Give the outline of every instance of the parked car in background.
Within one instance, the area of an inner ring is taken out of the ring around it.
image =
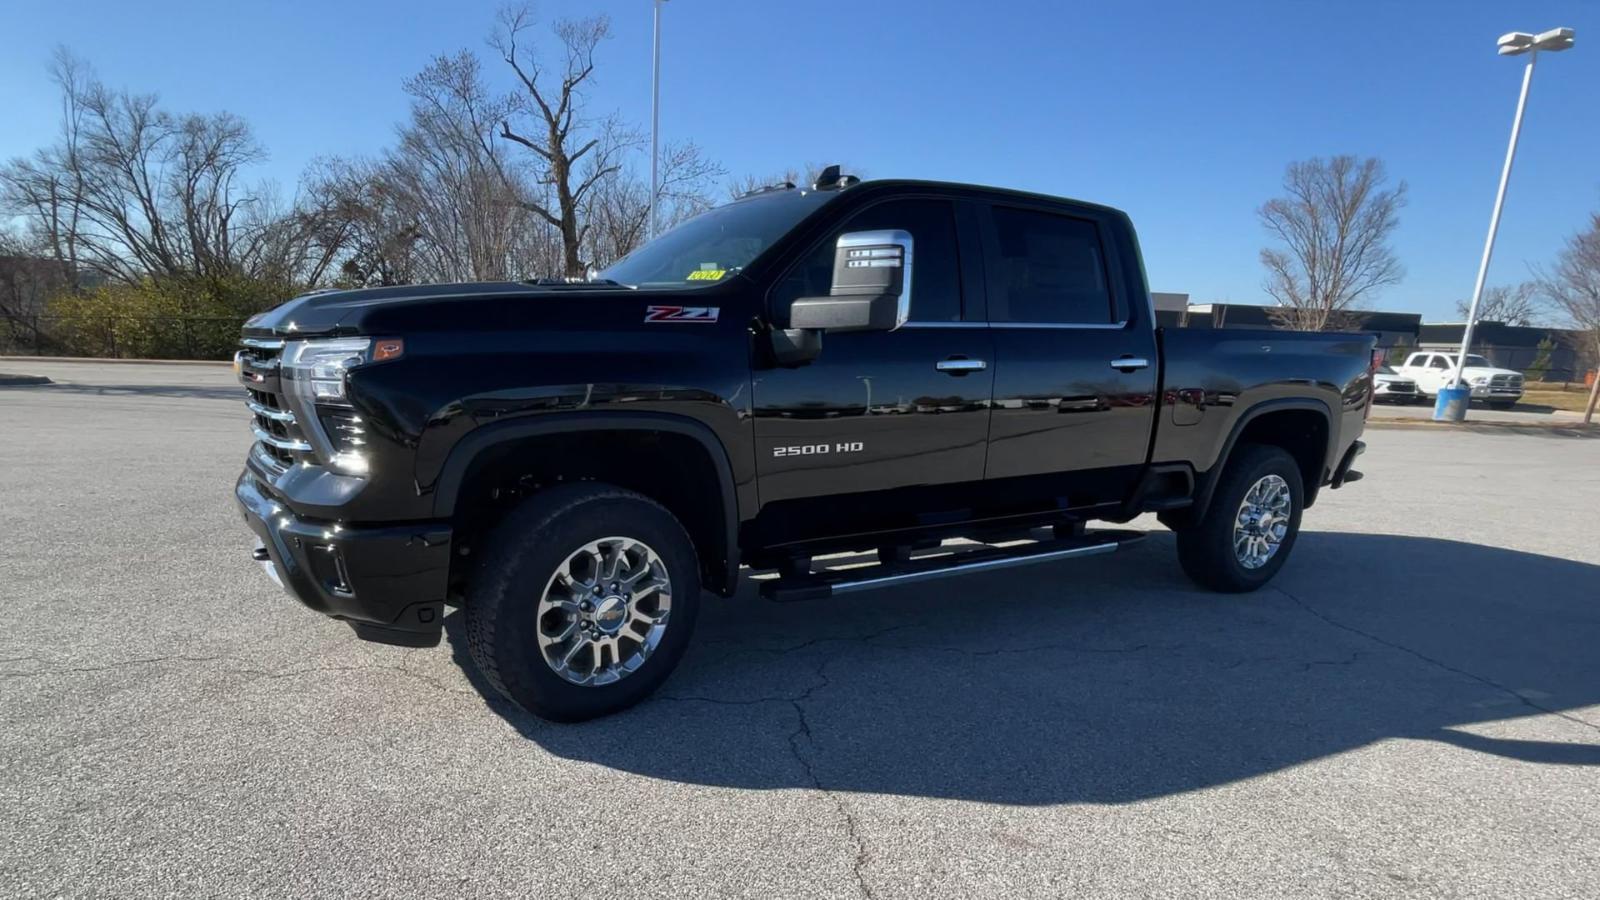
[[[1415,381],[1399,374],[1390,366],[1380,366],[1374,373],[1374,398],[1377,402],[1414,403],[1419,401],[1420,395]]]
[[[1509,408],[1522,398],[1523,390],[1523,375],[1517,371],[1493,366],[1484,356],[1468,353],[1462,379],[1471,388],[1471,399],[1483,401],[1494,408]],[[1449,384],[1457,363],[1457,354],[1424,351],[1411,354],[1403,365],[1396,370],[1397,376],[1414,381],[1421,394],[1430,399],[1436,397],[1440,388]]]

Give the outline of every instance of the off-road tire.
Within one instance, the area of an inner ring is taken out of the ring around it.
[[[557,486],[535,494],[505,518],[491,534],[470,579],[465,607],[467,644],[472,659],[493,688],[526,711],[551,721],[574,722],[609,714],[634,705],[654,691],[673,671],[687,646],[697,615],[701,587],[695,547],[682,525],[667,509],[642,495],[601,483],[587,482]],[[661,641],[639,668],[614,683],[598,686],[577,685],[559,676],[544,660],[538,645],[536,612],[541,594],[555,570],[577,547],[610,536],[632,537],[650,546],[661,557],[671,581],[672,606]]]

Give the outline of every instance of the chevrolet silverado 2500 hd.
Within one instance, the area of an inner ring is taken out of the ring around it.
[[[765,189],[685,222],[584,282],[444,284],[314,293],[293,299],[247,323],[236,360],[256,438],[235,491],[264,567],[306,606],[350,623],[361,638],[416,647],[438,643],[446,607],[463,607],[467,646],[489,683],[526,709],[548,718],[577,721],[636,703],[669,675],[688,643],[703,589],[733,595],[742,566],[775,572],[760,588],[771,599],[803,599],[1110,551],[1141,532],[1084,530],[1088,521],[1124,522],[1152,510],[1177,534],[1178,563],[1201,586],[1243,592],[1266,584],[1291,555],[1303,513],[1320,492],[1359,478],[1352,469],[1371,396],[1372,338],[1363,335],[1156,328],[1135,233],[1126,215],[1104,206],[990,188],[906,181],[859,182],[830,170],[815,186]],[[813,558],[846,551],[876,553],[877,565],[829,570]],[[950,554],[941,539],[971,537],[979,549]]]

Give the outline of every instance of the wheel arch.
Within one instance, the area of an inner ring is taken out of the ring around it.
[[[739,515],[732,467],[726,450],[709,427],[691,418],[651,412],[571,412],[486,424],[467,433],[450,451],[433,489],[433,513],[436,518],[454,518],[472,513],[462,505],[470,498],[464,493],[486,476],[486,470],[520,458],[518,450],[538,459],[537,449],[555,446],[571,447],[577,439],[607,435],[642,439],[652,436],[666,436],[670,454],[657,460],[672,470],[673,479],[607,478],[604,464],[580,476],[611,481],[659,501],[683,522],[697,545],[706,586],[723,595],[731,595],[736,588],[739,564],[738,527]],[[715,492],[712,503],[698,502],[701,487]],[[680,453],[694,454],[686,460]]]
[[[1336,434],[1331,410],[1325,402],[1312,398],[1284,398],[1263,401],[1249,408],[1236,419],[1210,468],[1199,477],[1195,504],[1185,511],[1185,518],[1200,519],[1208,509],[1221,474],[1239,443],[1261,443],[1281,447],[1294,456],[1301,470],[1304,496],[1303,507],[1309,507],[1313,503],[1335,451]]]

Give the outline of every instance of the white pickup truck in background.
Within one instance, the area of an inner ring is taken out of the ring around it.
[[[1471,388],[1471,399],[1480,400],[1495,408],[1510,408],[1521,398],[1523,393],[1523,375],[1517,371],[1493,366],[1484,356],[1468,353],[1462,379]],[[1457,354],[1435,352],[1415,352],[1395,372],[1400,376],[1414,381],[1419,392],[1430,399],[1436,397],[1440,388],[1449,384],[1457,363]]]

